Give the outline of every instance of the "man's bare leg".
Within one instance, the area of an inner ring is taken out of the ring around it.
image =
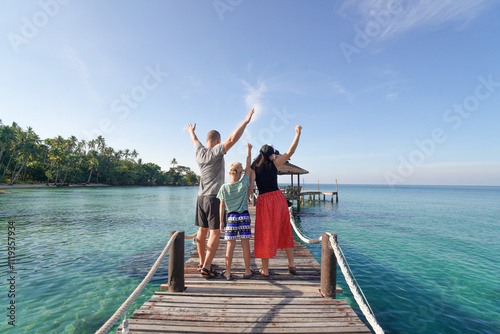
[[[220,231],[219,229],[215,230],[210,230],[210,235],[208,241],[206,257],[205,258],[203,267],[210,270],[211,265],[213,260],[215,256],[219,245]]]
[[[203,267],[205,261],[206,237],[208,232],[208,228],[199,227],[199,229],[196,237],[197,245],[197,249],[199,256],[200,265]]]

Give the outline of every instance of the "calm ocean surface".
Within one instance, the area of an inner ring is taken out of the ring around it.
[[[382,328],[388,333],[500,333],[500,187],[460,187],[414,186],[390,188],[386,186],[339,185],[339,203],[323,202],[305,206],[295,219],[306,237],[316,238],[324,231],[337,233],[339,243]],[[12,193],[0,195],[1,253],[0,270],[3,290],[0,294],[1,314],[0,333],[94,333],[116,310],[142,280],[168,241],[170,231],[182,229],[191,234],[197,231],[193,225],[197,188],[149,187],[101,188],[14,189]],[[9,296],[7,238],[9,220],[15,228],[15,297]],[[131,309],[137,308],[167,281],[167,259]],[[339,270],[338,284],[345,290],[338,298],[347,298],[353,307],[358,308]],[[7,306],[15,299],[15,327],[8,325]],[[319,261],[320,245],[311,245],[310,249]],[[186,254],[195,247],[189,241],[186,245]],[[334,190],[334,186],[322,185],[322,190]],[[317,185],[305,185],[309,189],[317,189]]]

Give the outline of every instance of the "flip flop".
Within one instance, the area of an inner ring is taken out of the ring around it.
[[[234,278],[232,274],[231,273],[229,277],[228,278],[225,274],[226,272],[225,270],[221,272],[221,276],[227,280],[228,281],[232,281]]]
[[[254,277],[255,273],[255,272],[252,268],[251,270],[251,274],[247,275],[244,275],[243,278],[246,279],[250,279],[250,278]]]
[[[267,278],[268,276],[269,278],[269,274],[267,275],[264,274],[264,271],[262,267],[261,269],[260,267],[259,272],[262,276]]]
[[[288,273],[292,275],[296,275],[296,268],[294,267],[290,267],[289,265],[288,269]]]

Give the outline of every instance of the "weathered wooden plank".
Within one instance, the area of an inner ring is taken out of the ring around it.
[[[146,322],[130,323],[130,333],[137,334],[166,333],[251,333],[306,333],[310,334],[319,333],[372,333],[365,326],[355,323],[336,326],[325,326],[319,327],[307,326],[295,327],[291,324],[293,326],[285,327],[280,326],[277,324],[267,324],[267,326],[258,323],[252,324],[246,324],[240,327],[233,327],[219,326],[215,327],[209,326],[192,326],[197,321],[192,321],[184,324],[176,325],[160,324],[162,325],[149,324]]]
[[[251,324],[259,322],[262,323],[281,323],[306,324],[306,323],[313,324],[319,320],[313,317],[305,316],[300,317],[292,314],[288,315],[274,314],[263,314],[254,315],[250,314],[243,316],[240,314],[232,316],[228,315],[223,312],[219,315],[215,315],[203,312],[196,314],[167,313],[163,314],[154,314],[146,313],[140,310],[136,310],[134,313],[134,319],[149,319],[173,321],[191,321],[196,320],[197,322],[210,323],[231,323],[235,324],[242,323]],[[321,319],[323,322],[328,321],[332,326],[339,325],[346,325],[350,323],[355,323],[362,324],[357,317],[338,316],[340,317],[329,317]]]
[[[291,295],[298,297],[306,297],[304,296],[318,297],[319,288],[317,284],[303,285],[294,285],[292,290],[289,286],[267,285],[240,285],[236,286],[232,285],[227,285],[208,286],[202,283],[203,284],[189,284],[184,292],[185,293],[207,293],[214,294],[235,295],[239,294],[243,296],[256,295],[269,295],[276,294],[280,296]],[[342,293],[342,289],[337,286],[337,293]]]
[[[217,297],[220,296],[228,296],[241,297],[258,296],[264,294],[270,297],[276,296],[277,297],[313,297],[317,296],[318,292],[316,291],[310,291],[312,292],[294,290],[290,291],[282,290],[260,289],[246,291],[246,289],[229,289],[225,286],[215,286],[213,287],[209,287],[202,289],[198,289],[197,294],[201,295]],[[189,291],[189,288],[185,291]],[[307,288],[309,286],[304,286]]]
[[[206,304],[217,303],[224,304],[222,303],[231,304],[265,304],[270,305],[294,304],[303,305],[309,304],[330,305],[335,305],[350,308],[350,307],[347,301],[343,299],[328,299],[320,297],[316,298],[312,297],[301,298],[291,297],[263,297],[246,297],[216,296],[208,294],[203,296],[201,295],[161,295],[155,294],[151,299],[152,301],[171,302],[176,302],[181,301],[184,303],[195,303]]]
[[[150,309],[154,307],[161,308],[187,308],[195,310],[210,307],[213,309],[224,310],[230,309],[247,311],[248,310],[256,310],[265,309],[290,311],[290,312],[298,310],[306,312],[310,312],[335,311],[343,312],[347,308],[334,305],[286,305],[288,304],[273,306],[275,305],[245,304],[232,304],[228,305],[210,304],[206,304],[202,305],[194,303],[183,303],[182,301],[174,302],[157,302],[147,301],[138,309]]]
[[[321,322],[299,324],[301,323],[272,323],[273,328],[287,328],[291,329],[296,328],[304,328],[327,327],[337,327],[342,326],[349,322],[334,322],[336,323],[329,322],[319,321]],[[269,327],[269,323],[259,322],[253,324],[245,323],[240,324],[232,322],[221,322],[216,325],[220,328],[227,327],[231,328],[238,327],[244,327],[262,328]],[[202,321],[192,321],[188,323],[184,321],[177,321],[173,320],[168,322],[168,325],[178,326],[181,325],[185,325],[189,327],[194,327],[198,328],[203,327],[207,327],[206,323]],[[152,325],[161,325],[167,324],[160,319],[130,319],[129,323],[133,324],[137,324],[142,323]],[[354,320],[354,324],[362,325],[362,322]]]
[[[319,280],[288,280],[286,281],[281,281],[284,283],[277,283],[286,288],[293,289],[293,286],[310,286],[313,284],[319,284]],[[233,286],[244,285],[245,283],[241,283],[237,281],[230,281],[230,282],[223,280],[209,280],[203,283],[208,286],[212,286],[221,285],[228,286],[226,285]],[[256,286],[260,285],[265,286],[272,286],[276,284],[276,281],[270,283],[264,280],[253,280],[251,284]],[[186,280],[186,285],[193,284],[199,284],[203,279],[198,280],[194,279]]]
[[[356,316],[355,312],[350,313],[343,308],[309,308],[303,307],[302,309],[296,308],[288,308],[281,306],[269,306],[266,308],[237,308],[230,305],[221,306],[212,304],[204,307],[192,307],[195,305],[186,305],[179,307],[173,307],[167,304],[154,304],[150,304],[141,306],[136,312],[142,311],[140,314],[164,314],[168,315],[177,314],[184,315],[188,313],[194,314],[219,316],[222,312],[226,316],[234,315],[235,316],[241,317],[242,313],[247,315],[262,314],[264,311],[266,315],[278,315],[286,317],[302,317],[307,314],[307,317],[311,318],[332,317],[331,318],[349,316]],[[140,313],[133,313],[136,315]]]

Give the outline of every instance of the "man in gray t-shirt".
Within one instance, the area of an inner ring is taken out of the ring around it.
[[[212,147],[205,147],[199,142],[194,144],[195,148],[196,160],[200,168],[201,177],[198,195],[203,196],[217,195],[218,191],[224,182],[224,178],[225,174],[224,169],[224,157],[225,151],[223,143],[220,143],[220,135],[217,131],[213,130],[208,135],[208,137],[214,136],[219,138],[219,143]]]
[[[195,149],[196,160],[200,168],[201,176],[196,209],[195,225],[199,227],[197,235],[197,248],[199,255],[200,262],[198,267],[202,274],[207,278],[217,277],[217,273],[213,270],[211,265],[219,244],[220,232],[220,228],[219,207],[220,203],[216,196],[220,188],[224,182],[224,155],[240,138],[251,119],[255,109],[251,109],[246,118],[234,132],[230,135],[228,139],[222,142],[219,132],[213,130],[208,133],[207,138],[207,145],[205,146],[199,141],[195,133],[196,125],[188,124],[185,129],[189,133]],[[210,234],[207,247],[206,236],[210,228]]]

